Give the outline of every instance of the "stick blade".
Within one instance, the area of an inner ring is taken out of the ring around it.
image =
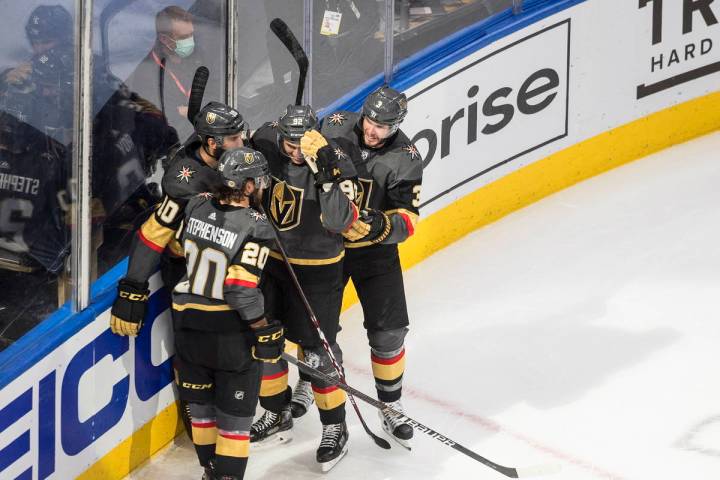
[[[309,65],[309,61],[301,45],[286,23],[281,18],[275,18],[270,23],[270,29],[287,48],[298,64],[300,69],[307,69]]]
[[[205,66],[201,66],[196,69],[193,79],[188,105],[187,117],[191,124],[194,122],[194,118],[201,108],[205,89],[209,78],[209,69]]]

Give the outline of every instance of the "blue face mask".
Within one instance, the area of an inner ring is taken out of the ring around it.
[[[193,53],[195,45],[194,41],[194,37],[191,37],[184,39],[177,40],[176,43],[175,52],[179,57],[184,58],[189,57]]]

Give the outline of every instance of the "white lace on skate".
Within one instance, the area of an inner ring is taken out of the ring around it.
[[[301,405],[307,410],[314,402],[314,396],[311,385],[311,382],[299,379],[293,391],[291,402]]]
[[[379,415],[382,422],[382,426],[386,433],[391,436],[391,438],[407,449],[411,449],[412,427],[406,422],[405,418],[391,413],[385,413],[385,411],[378,411]],[[405,412],[404,408],[400,400],[394,402],[386,403],[389,407],[398,412],[404,414]],[[409,438],[402,438],[398,435],[397,428],[404,425],[407,426],[405,430],[409,429]]]
[[[323,428],[321,442],[319,448],[334,448],[338,442],[343,429],[341,424],[330,424],[328,425],[323,425]]]
[[[267,429],[271,427],[277,422],[278,414],[269,411],[265,411],[261,418],[257,422],[253,423],[251,429],[256,432],[262,432]]]
[[[263,433],[270,429],[276,428],[280,420],[280,415],[266,410],[263,415],[251,426],[251,431],[257,435],[263,437],[258,440],[253,441],[252,438],[250,445],[253,450],[257,451],[265,449],[289,442],[293,439],[292,429],[277,431],[265,437]]]

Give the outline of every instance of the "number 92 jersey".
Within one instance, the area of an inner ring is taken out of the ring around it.
[[[193,325],[182,325],[182,328],[220,332],[248,329],[247,322],[253,322],[264,315],[264,299],[258,286],[262,271],[269,255],[274,233],[266,217],[254,209],[220,204],[208,194],[202,194],[189,201],[185,209],[185,217],[178,235],[185,254],[187,273],[173,291],[173,308],[180,311],[190,308],[197,310],[214,311],[235,310],[245,322],[227,324],[226,317],[194,316]],[[216,324],[215,317],[224,324]]]

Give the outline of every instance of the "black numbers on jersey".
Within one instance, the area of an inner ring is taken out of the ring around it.
[[[32,202],[26,199],[14,198],[9,198],[0,201],[0,247],[13,252],[18,253],[28,252],[29,248],[23,237],[23,231],[27,221],[32,217],[32,213],[34,208]],[[17,220],[22,221],[13,221],[13,216]]]
[[[264,268],[266,262],[270,252],[269,248],[264,246],[262,247],[256,243],[252,242],[248,242],[245,246],[241,258],[241,263],[243,263],[251,266],[255,266],[261,270]]]
[[[223,290],[224,281],[226,276],[228,263],[226,255],[221,251],[211,248],[205,248],[200,251],[196,243],[191,240],[185,240],[184,245],[185,254],[191,293],[202,296],[208,296],[206,292],[209,286],[209,295],[212,298],[222,300],[224,299]],[[209,276],[211,271],[211,264],[214,264],[214,273],[211,279]]]
[[[167,196],[165,196],[163,201],[157,211],[156,214],[159,220],[164,224],[168,225],[173,223],[177,217],[177,216],[180,211],[180,207],[177,203],[172,200]]]

